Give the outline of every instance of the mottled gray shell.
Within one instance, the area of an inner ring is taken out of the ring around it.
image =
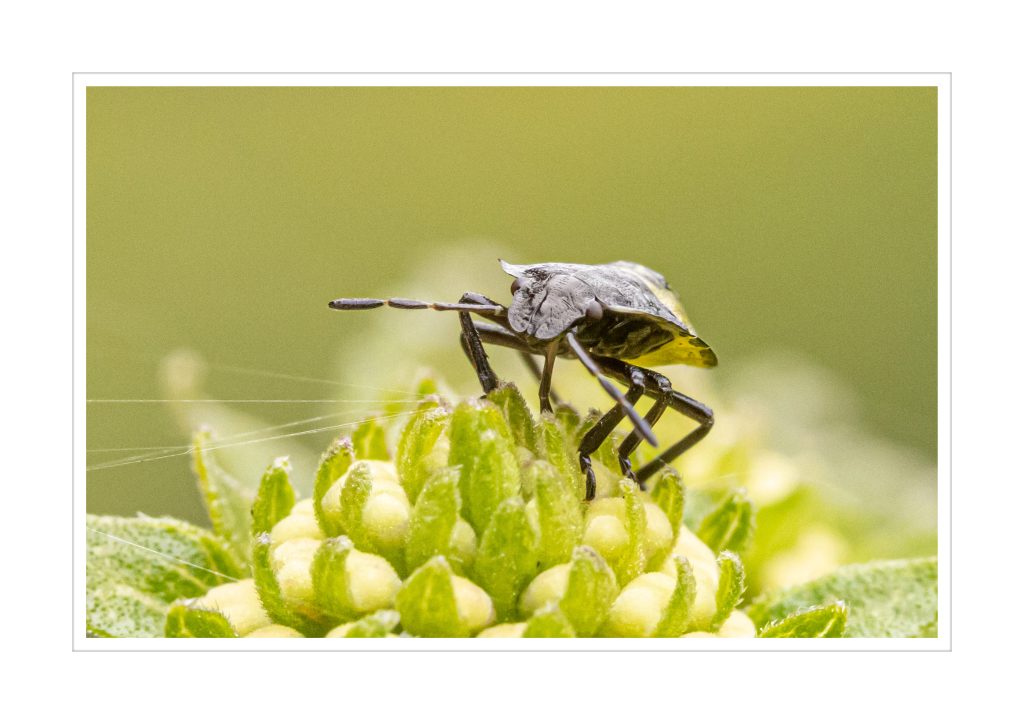
[[[694,334],[688,325],[658,297],[654,289],[668,290],[664,278],[648,268],[627,261],[601,265],[550,263],[531,265],[514,265],[501,261],[502,269],[519,280],[519,287],[515,292],[508,313],[509,323],[515,332],[528,334],[541,341],[557,338],[586,315],[588,306],[596,300],[604,309],[620,314],[635,314],[656,317],[674,327],[683,335]]]

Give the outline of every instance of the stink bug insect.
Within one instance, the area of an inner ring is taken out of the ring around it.
[[[343,298],[328,303],[333,310],[359,310],[387,306],[403,309],[429,309],[458,312],[461,324],[461,343],[486,394],[499,385],[484,348],[484,342],[518,350],[540,382],[540,409],[551,412],[551,378],[556,357],[578,359],[617,403],[586,432],[578,448],[581,470],[585,474],[587,500],[594,498],[597,485],[590,458],[621,420],[628,416],[634,427],[617,451],[622,472],[642,486],[652,475],[705,437],[715,422],[709,407],[672,389],[669,379],[648,367],[680,363],[709,368],[717,365],[717,356],[692,328],[675,293],[669,288],[663,276],[643,265],[622,261],[600,265],[550,263],[530,265],[514,265],[501,261],[504,271],[516,279],[512,285],[513,302],[507,307],[479,294],[468,292],[456,303],[437,303],[398,298],[385,299]],[[696,421],[699,426],[634,473],[628,458],[642,440],[658,445],[652,429],[668,407]],[[634,406],[643,395],[655,401],[645,417],[639,414]],[[628,387],[624,393],[607,379],[610,375]],[[473,320],[472,313],[488,321]],[[533,358],[542,357],[542,368]]]

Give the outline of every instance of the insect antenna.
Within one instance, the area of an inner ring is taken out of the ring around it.
[[[505,311],[503,306],[495,304],[430,302],[401,298],[390,298],[386,299],[372,298],[341,298],[330,301],[328,305],[331,309],[340,310],[360,310],[371,309],[386,306],[399,309],[430,309],[438,311],[466,311],[487,314],[499,314]]]

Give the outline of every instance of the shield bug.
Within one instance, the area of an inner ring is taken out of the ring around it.
[[[661,274],[641,265],[623,261],[599,265],[556,263],[514,265],[501,261],[502,268],[513,278],[512,301],[507,307],[480,294],[466,292],[457,303],[428,302],[399,298],[382,299],[344,298],[331,301],[329,307],[339,310],[359,310],[388,306],[401,309],[428,309],[459,312],[462,345],[486,394],[500,383],[487,358],[484,342],[518,350],[540,382],[540,409],[551,412],[551,380],[556,357],[578,359],[617,403],[586,432],[578,447],[581,470],[586,476],[587,499],[593,499],[597,487],[590,457],[625,416],[634,426],[617,451],[622,472],[643,485],[654,473],[703,439],[714,424],[711,408],[673,389],[667,378],[649,368],[678,363],[711,368],[718,363],[714,351],[695,333],[678,299]],[[635,472],[628,458],[642,440],[658,445],[652,429],[669,407],[697,422],[699,426]],[[643,395],[654,400],[645,417],[633,407]],[[608,376],[627,386],[625,393],[609,381]]]

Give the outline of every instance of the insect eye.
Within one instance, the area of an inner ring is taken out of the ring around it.
[[[511,293],[514,294],[522,287],[523,283],[520,278],[516,278],[513,282],[511,286]]]

